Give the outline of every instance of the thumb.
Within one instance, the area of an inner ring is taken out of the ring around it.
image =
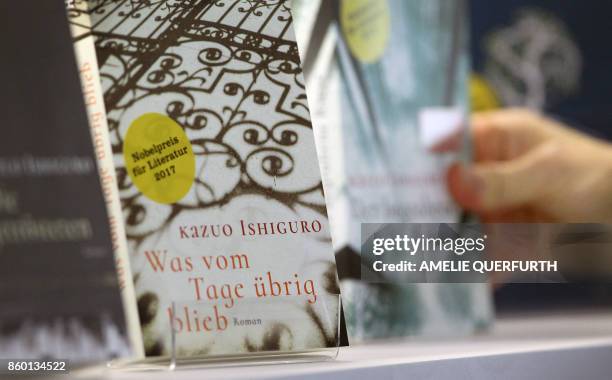
[[[540,147],[514,160],[499,162],[478,164],[468,167],[457,164],[451,167],[447,176],[449,190],[454,199],[467,210],[481,212],[493,212],[524,205],[538,199],[544,195],[552,180],[555,172],[551,166],[555,162],[553,152],[546,147]]]

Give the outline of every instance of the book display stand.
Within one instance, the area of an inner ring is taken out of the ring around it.
[[[182,368],[207,367],[232,367],[236,366],[322,362],[335,360],[339,354],[341,332],[340,327],[341,295],[318,295],[315,303],[311,297],[246,298],[235,301],[231,308],[226,308],[223,302],[174,302],[165,316],[168,320],[168,328],[162,339],[168,348],[164,355],[144,359],[128,360],[115,360],[108,363],[108,369],[123,371],[171,371]],[[203,347],[217,339],[235,340],[235,344],[224,345],[228,352],[215,352],[200,354],[195,354],[183,348],[196,343]],[[304,349],[303,339],[309,340],[314,338],[312,332],[304,331],[290,331],[286,326],[291,325],[306,326],[310,324],[315,326],[325,344],[320,348]],[[247,329],[256,332],[244,339],[240,338]],[[225,328],[224,332],[206,331]],[[223,315],[216,314],[222,307]],[[233,348],[240,354],[229,352]]]

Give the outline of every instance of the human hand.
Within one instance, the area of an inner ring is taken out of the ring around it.
[[[450,193],[460,206],[479,215],[484,222],[612,222],[612,145],[572,130],[561,124],[532,112],[523,110],[505,110],[474,114],[471,122],[474,145],[475,163],[470,166],[455,164],[449,169],[447,180]]]

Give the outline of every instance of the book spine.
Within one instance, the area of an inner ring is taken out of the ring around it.
[[[130,266],[129,253],[112,151],[105,107],[103,97],[94,39],[91,33],[91,25],[86,2],[79,2],[77,8],[69,9],[68,12],[75,12],[75,18],[71,17],[71,28],[74,41],[75,53],[83,90],[100,178],[108,215],[112,242],[122,299],[132,351],[135,357],[142,358],[144,354],[143,340],[137,308],[137,304]]]
[[[347,183],[345,157],[346,153],[343,142],[341,92],[341,75],[335,62],[335,57],[337,38],[336,30],[330,29],[326,34],[322,42],[311,71],[306,79],[308,98],[310,106],[313,128],[325,194],[333,245],[336,252],[341,248],[350,243],[349,228],[350,210],[346,195]]]

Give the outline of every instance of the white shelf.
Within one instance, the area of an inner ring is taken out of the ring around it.
[[[557,379],[612,379],[612,314],[597,313],[586,315],[570,315],[550,317],[513,318],[498,321],[492,331],[485,335],[470,338],[437,340],[414,340],[384,344],[380,343],[341,349],[338,359],[334,362],[302,364],[233,367],[229,368],[204,368],[182,369],[173,373],[163,372],[125,372],[113,371],[101,373],[98,369],[79,374],[83,379],[93,374],[110,379],[141,379],[152,380],[169,378],[179,380],[214,379],[311,379],[315,380],[402,379],[502,379]]]

